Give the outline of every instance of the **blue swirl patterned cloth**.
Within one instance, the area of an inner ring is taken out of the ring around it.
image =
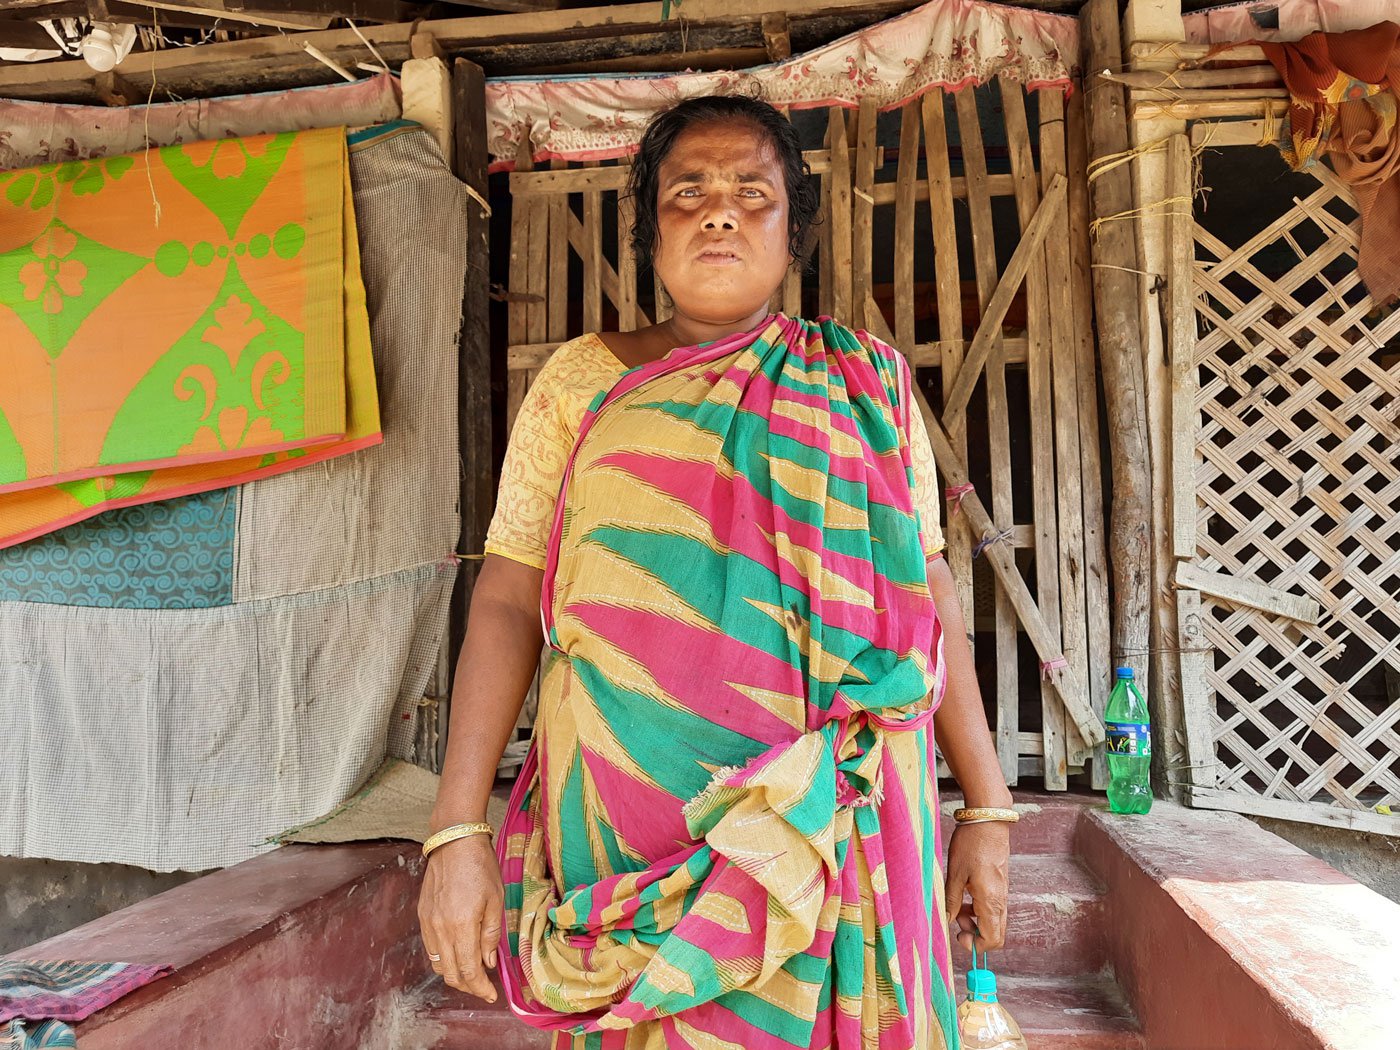
[[[232,604],[235,526],[238,497],[235,489],[227,488],[174,499],[113,510],[16,546],[0,549],[0,600],[108,608],[163,609],[209,608]]]

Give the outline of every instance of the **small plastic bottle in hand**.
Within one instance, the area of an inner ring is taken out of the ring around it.
[[[978,968],[975,947],[973,953],[973,967],[967,973],[968,997],[958,1007],[958,1027],[963,1050],[1028,1050],[1026,1041],[1014,1019],[998,1001],[995,975],[986,965],[986,954],[982,959],[984,968]]]

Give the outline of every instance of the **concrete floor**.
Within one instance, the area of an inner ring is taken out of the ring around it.
[[[1400,838],[1359,832],[1337,827],[1316,825],[1261,817],[1249,817],[1257,824],[1331,865],[1362,884],[1395,902],[1400,904]]]
[[[119,864],[91,864],[52,860],[0,857],[0,955],[41,941],[196,878],[200,873],[181,872],[159,873]]]

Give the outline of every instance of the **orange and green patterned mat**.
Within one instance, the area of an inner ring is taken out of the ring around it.
[[[127,156],[52,164],[0,174],[0,548],[37,536],[105,510],[240,483],[370,446],[380,440],[380,420],[343,128],[175,145]]]

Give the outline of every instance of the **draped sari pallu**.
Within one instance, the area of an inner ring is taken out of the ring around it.
[[[501,973],[510,1005],[530,1024],[557,1032],[555,1047],[818,1047],[910,1050],[957,1045],[944,919],[931,722],[944,689],[942,644],[911,495],[908,366],[890,347],[824,319],[816,323],[774,315],[753,331],[680,351],[627,373],[588,409],[566,469],[545,571],[541,616],[550,647],[533,744],[499,840],[507,897]]]

